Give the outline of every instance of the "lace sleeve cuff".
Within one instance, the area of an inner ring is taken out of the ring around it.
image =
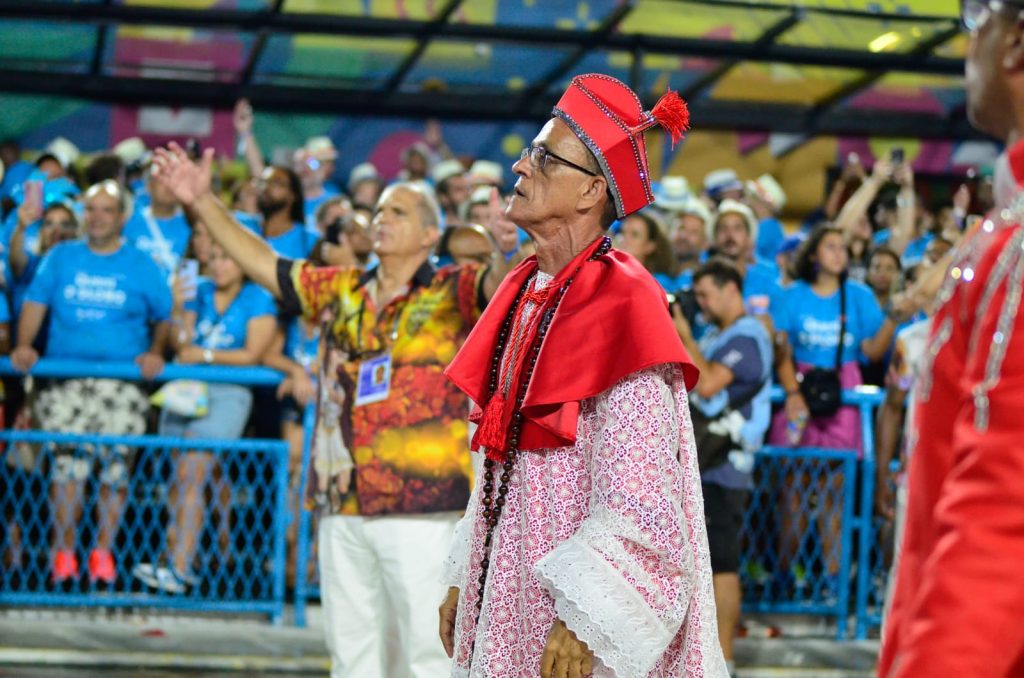
[[[474,512],[468,511],[456,524],[447,556],[443,565],[441,583],[447,587],[456,587],[462,589],[465,584],[468,573],[468,564],[471,547]]]
[[[600,554],[576,538],[570,538],[536,563],[535,574],[554,599],[557,615],[580,640],[584,641],[603,666],[612,671],[614,676],[646,676],[655,665],[675,636],[678,628],[669,628],[643,599]]]

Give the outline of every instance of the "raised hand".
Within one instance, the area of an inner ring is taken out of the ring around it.
[[[232,118],[234,128],[237,134],[244,137],[250,135],[252,131],[254,117],[252,107],[248,99],[242,98],[235,105]]]
[[[488,222],[486,226],[493,237],[500,252],[505,255],[509,255],[518,249],[519,241],[518,227],[505,217],[505,207],[502,203],[497,188],[492,188],[489,199]]]
[[[212,164],[214,157],[214,149],[206,149],[199,163],[192,163],[184,149],[174,142],[170,142],[167,148],[156,148],[153,164],[153,175],[159,182],[170,190],[178,201],[188,208],[201,198],[211,193]]]

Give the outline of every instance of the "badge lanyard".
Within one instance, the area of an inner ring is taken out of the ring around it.
[[[392,373],[392,360],[390,351],[386,347],[378,356],[360,360],[356,388],[355,406],[360,406],[382,401],[388,398]],[[362,356],[362,340],[363,318],[365,311],[366,301],[365,296],[361,303],[357,322],[356,349],[357,355]],[[390,335],[390,345],[392,349],[397,341],[398,333],[403,308],[396,310],[395,317]]]

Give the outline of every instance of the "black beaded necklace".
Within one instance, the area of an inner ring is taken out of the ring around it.
[[[505,504],[509,484],[519,450],[518,446],[522,423],[521,409],[543,341],[555,312],[561,301],[583,264],[606,254],[611,248],[611,240],[605,235],[594,253],[578,266],[557,291],[554,302],[544,313],[539,324],[536,337],[529,351],[525,377],[521,382],[516,398],[514,413],[511,420],[509,434],[509,448],[502,469],[495,498],[494,474],[495,460],[485,457],[482,493],[482,515],[486,525],[486,529],[480,575],[478,579],[479,589],[476,605],[476,621],[478,625],[489,568],[489,563],[494,532]],[[501,365],[514,316],[523,296],[534,280],[532,276],[523,285],[518,292],[499,331],[498,338],[492,358],[489,376],[489,397],[493,397],[498,390]]]

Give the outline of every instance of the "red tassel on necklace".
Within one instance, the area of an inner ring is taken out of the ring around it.
[[[507,441],[507,423],[504,415],[506,400],[500,390],[490,398],[484,409],[472,441],[474,448],[485,447],[487,457],[497,461],[504,461]]]

